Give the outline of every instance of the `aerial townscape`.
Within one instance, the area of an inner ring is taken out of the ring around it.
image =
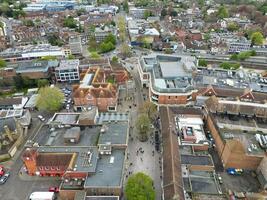
[[[0,200],[267,200],[267,0],[0,0]]]

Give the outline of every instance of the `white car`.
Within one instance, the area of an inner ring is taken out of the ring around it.
[[[41,121],[45,121],[45,119],[42,115],[38,115],[38,117]]]

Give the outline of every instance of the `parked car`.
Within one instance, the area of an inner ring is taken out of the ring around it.
[[[7,180],[9,178],[10,174],[11,173],[7,172],[0,178],[0,185],[4,184]]]
[[[5,171],[3,166],[1,164],[0,166],[0,177],[4,175],[5,172],[3,171]]]
[[[49,187],[49,192],[53,192],[58,193],[59,191],[59,187],[53,186],[55,187],[51,186],[53,187]]]
[[[42,115],[38,115],[38,117],[41,121],[45,121],[45,119]]]
[[[240,175],[244,172],[243,169],[227,168],[229,169],[226,170],[229,175]]]
[[[218,173],[218,180],[220,184],[223,184],[223,182],[222,178]]]

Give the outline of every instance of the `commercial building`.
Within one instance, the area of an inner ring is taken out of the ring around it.
[[[27,77],[30,79],[48,79],[52,77],[53,71],[56,67],[58,67],[59,62],[56,60],[52,61],[42,61],[35,60],[31,61],[26,61],[9,64],[8,67],[12,67],[16,72],[16,74],[20,74],[23,77]]]
[[[72,55],[78,55],[82,54],[82,48],[81,37],[77,35],[75,36],[70,36],[69,40],[69,44],[70,50]]]
[[[95,29],[95,33],[94,31],[96,41],[98,42],[102,42],[108,35],[113,34],[111,35],[116,35],[115,29],[112,27],[104,26],[103,28],[97,27]]]
[[[63,49],[59,47],[53,46],[52,46],[49,44],[41,44],[37,45],[33,45],[21,46],[13,48],[9,48],[1,52],[0,53],[0,57],[6,61],[10,61],[10,62],[26,60],[36,59],[41,58],[47,56],[53,56],[61,58],[65,57],[65,55]]]
[[[127,147],[128,139],[129,119],[127,115],[120,113],[113,113],[112,117],[109,113],[103,113],[105,117],[99,116],[98,124],[90,127],[86,126],[80,127],[77,123],[75,127],[67,128],[60,127],[54,123],[50,123],[50,127],[44,126],[37,135],[33,143],[38,143],[38,147],[31,146],[23,152],[22,159],[29,175],[36,176],[58,176],[62,177],[59,195],[61,199],[73,199],[81,192],[88,200],[94,196],[98,198],[108,196],[120,196],[122,192],[122,184],[124,173],[125,151]],[[64,117],[61,117],[65,124],[69,121],[67,112]],[[69,119],[73,119],[72,113]]]
[[[56,81],[61,82],[69,82],[78,81],[80,80],[79,69],[79,60],[77,59],[73,59],[75,60],[62,60],[59,65],[59,67],[55,68],[55,73]]]
[[[149,96],[151,101],[157,104],[186,104],[192,101],[192,97],[197,91],[193,86],[193,74],[196,70],[196,61],[193,57],[187,56],[156,55],[151,55],[149,56],[143,56],[139,62],[138,69],[141,81],[144,87],[149,87]]]
[[[99,111],[116,111],[119,88],[119,85],[125,83],[129,79],[127,71],[123,70],[104,69],[100,67],[90,67],[88,70],[81,74],[81,78],[80,85],[73,86],[73,93],[74,105],[75,109],[80,110],[87,110],[88,107],[95,106],[97,107]]]
[[[8,98],[4,98],[0,99],[0,110],[17,109],[23,109],[24,106],[28,100],[28,98],[26,97],[12,97]]]
[[[137,19],[143,19],[144,18],[144,14],[147,9],[141,8],[137,8],[133,7],[129,9],[129,15]]]
[[[230,39],[227,41],[228,51],[230,53],[237,53],[245,51],[249,51],[251,46],[251,42],[245,38],[240,38],[238,39]]]

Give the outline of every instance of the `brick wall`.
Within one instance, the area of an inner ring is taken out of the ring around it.
[[[158,98],[158,103],[161,104],[186,104],[187,102],[187,95],[183,96],[170,96],[160,95]]]

